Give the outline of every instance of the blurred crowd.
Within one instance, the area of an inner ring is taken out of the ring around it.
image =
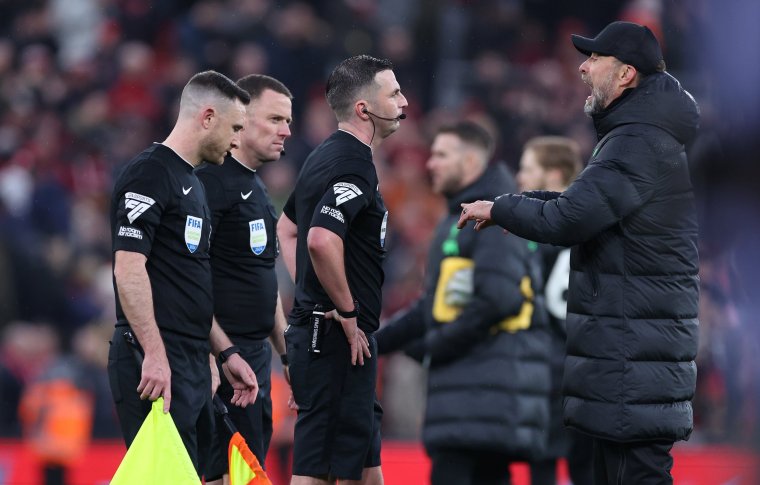
[[[442,123],[465,118],[480,122],[499,140],[494,163],[504,163],[515,171],[523,142],[536,135],[565,135],[577,140],[587,157],[597,140],[582,109],[588,91],[576,71],[582,59],[569,41],[570,33],[593,35],[611,20],[622,19],[648,24],[663,42],[668,67],[701,103],[704,132],[692,149],[697,188],[714,182],[719,149],[712,132],[717,116],[711,100],[711,83],[697,61],[697,44],[709,16],[708,0],[677,2],[658,0],[580,0],[557,2],[546,0],[342,0],[338,1],[208,0],[7,0],[0,2],[0,437],[16,437],[35,428],[34,385],[67,375],[87,396],[93,437],[119,436],[105,374],[108,336],[114,317],[108,208],[112,180],[120,166],[151,143],[163,140],[175,120],[180,91],[193,73],[213,68],[235,79],[251,73],[266,73],[284,82],[294,94],[294,120],[284,159],[261,170],[275,204],[281,207],[307,154],[337,127],[324,98],[324,80],[339,60],[363,52],[391,59],[410,108],[401,128],[375,155],[383,195],[390,212],[384,296],[386,316],[405,305],[420,292],[426,246],[445,204],[429,190],[425,166],[431,134]],[[719,236],[721,215],[714,203],[703,206],[708,232],[703,239],[701,323],[695,442],[759,443],[760,427],[760,342],[747,294],[736,271],[741,262]],[[385,437],[416,438],[424,393],[422,372],[400,356],[384,361],[382,383],[386,408]],[[283,270],[281,281],[286,303],[290,286]]]

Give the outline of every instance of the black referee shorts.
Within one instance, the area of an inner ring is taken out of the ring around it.
[[[233,390],[219,363],[219,370],[221,383],[217,393],[226,405],[230,418],[264,469],[265,461],[273,431],[271,389],[271,346],[267,340],[249,339],[230,335],[231,341],[241,349],[241,355],[254,371],[259,387],[259,392],[254,403],[244,408],[231,404]],[[208,479],[212,480],[228,472],[228,450],[231,434],[221,418],[217,417],[214,438],[211,449],[210,462],[205,474]]]
[[[340,324],[327,320],[326,331],[322,341],[322,352],[317,356],[307,352],[311,330],[306,326],[290,325],[285,333],[290,370],[291,386],[294,398],[299,407],[296,425],[293,458],[293,475],[359,480],[364,468],[380,466],[380,424],[383,410],[376,398],[375,387],[377,368],[377,346],[373,335],[367,334],[370,345],[371,358],[365,358],[363,366],[352,366],[350,360],[350,347]]]
[[[205,460],[207,454],[213,428],[213,411],[210,392],[211,388],[209,359],[210,345],[208,341],[183,336],[162,330],[161,334],[166,350],[171,372],[172,400],[170,406],[170,413],[196,470],[199,470],[199,461]],[[139,384],[141,373],[132,350],[124,339],[123,333],[130,328],[126,326],[117,326],[113,335],[109,352],[108,367],[109,381],[125,443],[129,447],[151,409],[151,401],[141,400],[136,390]]]

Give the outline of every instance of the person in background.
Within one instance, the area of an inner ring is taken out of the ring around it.
[[[497,231],[477,232],[456,229],[461,202],[482,198],[489,199],[515,186],[513,178],[501,164],[488,165],[494,145],[491,136],[479,125],[466,121],[438,129],[427,165],[431,177],[433,191],[446,197],[449,211],[438,225],[428,253],[425,288],[421,298],[397,314],[377,332],[378,351],[382,354],[402,349],[428,367],[427,397],[422,439],[432,463],[431,484],[493,485],[510,483],[510,464],[542,456],[546,443],[546,428],[549,422],[549,338],[541,298],[535,298],[536,281],[532,278],[529,242]]]
[[[463,204],[459,227],[474,219],[476,230],[496,224],[513,233],[534,241],[572,247],[567,320],[567,354],[563,384],[565,424],[593,437],[594,484],[673,484],[671,449],[676,441],[688,439],[693,429],[692,399],[695,391],[698,330],[699,263],[697,240],[697,217],[685,146],[696,134],[700,114],[696,102],[674,77],[667,73],[659,43],[649,28],[630,22],[611,22],[594,39],[573,35],[572,44],[588,58],[578,67],[583,81],[591,88],[583,110],[592,117],[599,140],[583,173],[562,193],[543,191],[503,195],[494,200]]]
[[[551,341],[551,362],[552,383],[550,405],[550,422],[547,452],[539,459],[530,463],[532,485],[555,485],[557,481],[557,464],[559,458],[566,457],[571,481],[575,484],[590,484],[592,480],[592,455],[593,445],[590,437],[571,429],[566,429],[562,422],[562,397],[561,388],[567,335],[565,322],[567,311],[567,294],[570,270],[570,249],[546,244],[537,244],[536,251],[542,271],[544,286],[542,290],[548,312]],[[541,190],[560,193],[566,190],[582,168],[580,150],[576,142],[568,138],[556,136],[540,136],[529,140],[524,147],[517,176],[518,187],[521,192],[529,192]]]
[[[276,234],[277,216],[257,170],[265,164],[279,160],[284,150],[284,142],[291,134],[289,126],[292,119],[292,94],[281,82],[269,76],[252,74],[237,81],[237,85],[249,93],[251,100],[246,109],[245,128],[242,133],[239,147],[233,148],[222,165],[205,164],[196,170],[196,174],[203,184],[211,213],[211,264],[213,279],[214,313],[216,320],[254,371],[259,385],[259,394],[253,405],[242,408],[230,405],[235,390],[220,371],[221,382],[217,392],[227,406],[231,419],[263,467],[273,431],[272,424],[271,370],[272,351],[267,336],[282,361],[287,379],[287,366],[284,332],[286,325],[278,291],[275,261],[279,253]],[[217,419],[217,439],[212,448],[212,458],[206,478],[211,481],[228,472],[227,448],[232,436],[223,423]]]

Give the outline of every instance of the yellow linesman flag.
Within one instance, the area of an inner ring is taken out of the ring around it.
[[[141,426],[137,434],[110,483],[112,485],[132,485],[136,484],[151,485],[167,484],[180,485],[201,485],[201,482],[170,414],[163,414],[163,398],[159,398],[152,403],[152,409]]]
[[[230,485],[272,485],[255,455],[250,450],[240,432],[235,432],[230,441],[228,452]]]

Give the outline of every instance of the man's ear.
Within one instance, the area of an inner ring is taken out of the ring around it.
[[[207,107],[202,111],[201,118],[201,123],[204,129],[208,129],[213,123],[216,117],[216,113],[213,107]]]
[[[636,82],[637,78],[638,71],[634,66],[627,64],[623,64],[620,74],[621,86],[628,87]]]
[[[368,113],[367,101],[363,99],[356,101],[354,106],[355,114],[361,119],[365,120],[369,119],[370,115]]]
[[[467,147],[464,152],[464,163],[466,168],[473,171],[480,170],[488,163],[486,158],[483,153],[476,149],[471,147]]]

